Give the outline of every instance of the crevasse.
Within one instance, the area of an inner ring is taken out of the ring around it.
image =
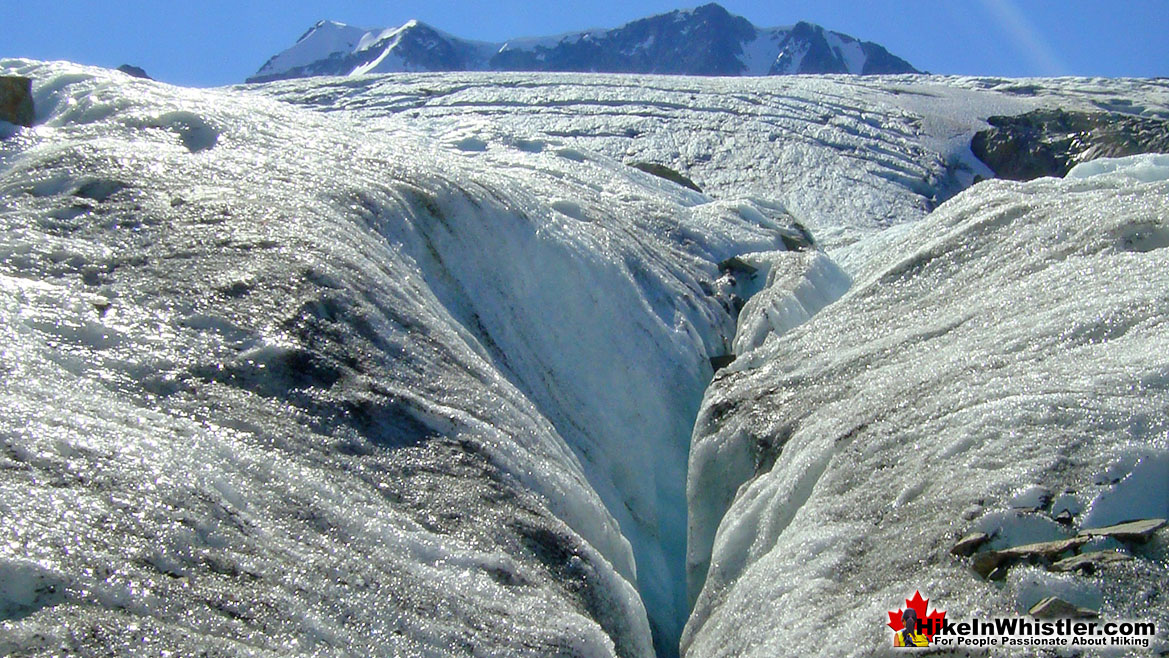
[[[6,241],[5,279],[6,327],[19,369],[6,383],[6,445],[16,466],[4,478],[5,491],[38,490],[10,511],[17,543],[44,557],[39,567],[8,553],[3,569],[22,586],[5,595],[5,619],[20,619],[25,638],[95,624],[120,596],[90,576],[114,569],[129,589],[154,593],[131,613],[163,647],[183,644],[162,628],[194,609],[209,615],[198,634],[234,645],[247,630],[277,649],[314,641],[349,647],[455,646],[470,632],[511,652],[544,654],[562,642],[576,653],[646,654],[653,631],[660,654],[673,654],[685,617],[685,460],[694,418],[715,356],[728,352],[735,336],[731,304],[714,291],[719,263],[738,253],[781,250],[790,218],[780,207],[750,200],[718,202],[606,158],[548,139],[508,139],[492,133],[432,136],[405,125],[327,116],[249,95],[132,84],[99,69],[17,62],[5,65],[34,79],[40,126],[3,141]],[[135,516],[63,553],[68,535],[85,535],[85,518],[53,522],[48,507],[109,507]],[[237,625],[213,592],[245,593],[237,578],[253,580],[254,609]],[[539,610],[541,627],[509,632],[519,608]],[[371,600],[411,603],[378,617]],[[28,432],[55,416],[72,420],[46,432]],[[456,603],[442,598],[452,587],[467,594]],[[317,591],[318,604],[302,601],[299,591]],[[347,632],[350,622],[369,627],[361,636]],[[50,620],[75,609],[64,628]],[[116,540],[146,535],[142,545]],[[102,502],[112,490],[123,503]],[[201,584],[181,591],[184,577]],[[50,487],[63,477],[77,486]]]
[[[977,420],[986,408],[1025,428],[1055,417],[1082,429],[1078,487],[1102,495],[1088,518],[1112,518],[1165,469],[1153,446],[1165,369],[1155,358],[1164,239],[1158,199],[1108,178],[1021,188],[995,183],[949,203],[917,234],[911,226],[977,172],[961,140],[988,109],[1019,111],[1049,100],[1086,105],[1079,83],[1165,107],[1136,81],[1052,83],[1041,96],[1022,96],[1009,80],[741,80],[467,74],[311,80],[218,91],[180,89],[74,65],[3,60],[0,70],[34,77],[39,126],[5,129],[0,144],[0,350],[4,351],[0,413],[0,653],[222,652],[647,656],[673,654],[682,635],[694,656],[776,648],[777,629],[799,629],[787,646],[818,637],[772,602],[826,592],[838,612],[853,593],[827,587],[835,574],[872,556],[852,507],[865,504],[864,519],[889,517],[885,538],[923,537],[967,514],[1010,535],[1051,530],[981,506],[970,489],[950,500],[912,473],[881,468],[917,408]],[[1029,369],[1077,385],[1061,392],[1025,376],[1027,395],[997,397],[994,377],[948,388],[931,374],[981,372],[973,356],[1000,363],[993,336],[1035,348],[1075,341],[1079,368]],[[1031,316],[1015,322],[976,274],[991,274],[1021,301],[1078,280],[1091,271],[1098,294],[1054,296],[1038,332]],[[996,500],[1014,498],[1008,484],[1046,475],[995,459],[1009,437],[992,437],[967,468],[996,468]],[[627,159],[672,164],[712,192],[702,195],[626,166]],[[880,608],[906,584],[869,563],[866,606]],[[930,295],[941,289],[1003,321],[991,331]],[[1002,610],[1040,591],[1021,575],[992,600]],[[943,499],[945,514],[921,529],[893,517]],[[974,443],[962,438],[929,445],[936,465],[960,458]],[[863,650],[881,629],[860,616],[842,626]],[[1070,227],[1019,200],[1030,196],[1076,212]],[[828,250],[799,249],[798,217]],[[909,348],[960,337],[970,353]],[[900,395],[896,381],[914,381],[940,397]],[[1051,439],[1034,453],[1059,465],[1062,442]],[[856,463],[877,475],[858,503]],[[1091,484],[1101,464],[1119,486]],[[715,376],[710,357],[738,357]],[[1098,593],[1079,583],[1067,591],[1087,598]],[[1086,310],[1058,299],[1092,299]],[[1138,573],[1137,587],[1162,582]]]

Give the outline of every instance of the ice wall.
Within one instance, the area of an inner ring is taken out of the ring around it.
[[[1080,529],[1166,513],[1169,491],[1161,481],[1169,443],[1166,343],[1169,338],[1169,251],[1161,237],[1169,211],[1169,184],[1103,174],[1085,179],[981,183],[944,205],[896,242],[893,265],[863,281],[808,322],[756,349],[765,360],[731,365],[709,388],[694,435],[691,462],[691,537],[714,533],[711,551],[689,556],[690,578],[702,585],[681,646],[686,656],[873,655],[892,643],[886,615],[919,590],[953,619],[1023,614],[1043,596],[1055,595],[1114,619],[1146,619],[1169,624],[1160,594],[1168,585],[1165,532],[1144,547],[1102,546],[1128,553],[1134,559],[1089,575],[1053,574],[1038,566],[1016,565],[1001,583],[985,581],[949,549],[970,531],[987,532],[996,548],[1068,536]],[[1132,162],[1095,164],[1097,171],[1132,169]],[[1053,519],[1064,508],[1075,514],[1066,527]]]
[[[259,100],[168,87],[74,66],[4,63],[35,79],[39,125],[0,142],[4,363],[1,573],[2,651],[133,652],[451,654],[471,648],[499,655],[645,655],[652,651],[648,621],[637,591],[632,551],[563,438],[524,394],[500,374],[485,351],[429,286],[420,259],[421,224],[435,221],[419,199],[425,190],[470,186],[467,198],[496,220],[520,222],[515,190],[483,183],[457,155],[404,132],[378,140],[363,136],[354,125]]]
[[[89,624],[124,625],[137,616],[161,647],[182,650],[184,634],[173,630],[194,609],[204,615],[191,636],[275,650],[456,650],[472,640],[488,652],[646,655],[652,629],[662,655],[674,652],[684,619],[685,467],[692,421],[711,373],[708,357],[725,352],[734,339],[734,317],[712,286],[720,262],[739,253],[780,250],[791,217],[778,205],[749,200],[719,202],[561,141],[513,136],[476,122],[432,132],[399,120],[322,114],[231,91],[183,90],[79,67],[7,61],[3,67],[35,78],[39,125],[0,142],[0,188],[5,196],[3,260],[12,359],[30,370],[7,380],[6,448],[13,457],[3,486],[39,493],[9,506],[10,571],[25,585],[6,594],[6,614],[22,639],[71,637]],[[125,586],[126,611],[94,587],[107,571]],[[56,521],[49,508],[90,508],[82,517]],[[241,612],[246,582],[267,593]],[[90,537],[65,555],[67,535]],[[112,514],[110,532],[86,534]],[[119,630],[108,646],[133,640]]]
[[[457,146],[438,145],[405,131],[370,140],[351,124],[259,100],[181,90],[72,67],[7,62],[4,67],[35,77],[39,125],[2,143],[4,335],[4,615],[7,647],[73,646],[99,628],[95,646],[115,652],[140,640],[171,651],[207,642],[224,650],[454,652],[469,642],[496,653],[647,655],[651,641],[629,542],[585,476],[601,460],[581,462],[551,422],[518,386],[539,366],[565,396],[583,395],[563,373],[574,356],[553,351],[501,368],[485,328],[514,327],[538,342],[581,330],[581,306],[604,300],[664,335],[701,352],[702,336],[686,323],[718,307],[695,300],[661,329],[667,296],[653,288],[665,272],[646,272],[640,286],[620,275],[638,266],[634,255],[601,248],[609,222],[634,232],[631,217],[684,215],[685,198],[657,201],[652,210],[585,183],[557,183],[556,192],[602,203],[618,216],[562,215],[525,178],[489,175]],[[475,295],[476,307],[452,291],[474,266],[495,295]],[[553,153],[530,160],[553,179],[580,162]],[[703,272],[703,253],[695,253],[672,281],[684,285]],[[630,436],[588,429],[601,456]],[[640,174],[614,184],[628,197],[658,184]],[[544,263],[518,282],[505,267],[526,258]],[[442,227],[454,221],[476,240],[443,243]],[[770,245],[765,229],[739,224],[751,244]],[[711,236],[712,250],[729,248],[734,238]],[[701,378],[701,356],[695,353],[685,367]],[[673,460],[684,460],[685,436],[678,435]],[[570,227],[597,219],[594,235]],[[595,338],[599,320],[582,327]]]
[[[574,149],[547,144],[536,154],[477,136],[462,134],[454,142],[457,149],[474,142],[473,158],[493,170],[497,185],[507,180],[518,188],[509,198],[520,210],[497,211],[467,196],[463,185],[430,184],[413,199],[420,215],[418,253],[421,272],[444,305],[472,335],[501,374],[526,395],[578,456],[585,474],[631,544],[637,567],[637,582],[663,655],[673,653],[686,611],[684,583],[686,454],[695,415],[710,374],[709,356],[721,354],[735,333],[730,315],[703,285],[718,275],[714,264],[739,251],[783,247],[778,229],[791,219],[780,211],[750,204],[708,204],[707,199],[613,162]]]
[[[913,224],[975,173],[961,142],[986,116],[1048,104],[1126,103],[1131,112],[1164,112],[1168,92],[1148,81],[1062,81],[1032,85],[994,79],[810,78],[775,81],[572,75],[429,75],[306,81],[219,91],[183,90],[93,69],[5,60],[0,69],[37,78],[38,127],[4,127],[0,148],[0,331],[4,335],[0,425],[0,652],[190,652],[192,645],[224,653],[319,653],[647,655],[652,626],[665,655],[685,622],[685,487],[691,487],[691,576],[714,555],[718,574],[730,574],[788,535],[786,513],[747,515],[735,495],[784,472],[780,498],[817,500],[820,473],[834,474],[832,451],[796,451],[835,411],[802,415],[768,401],[806,387],[818,395],[860,395],[898,345],[884,331],[930,339],[932,329],[869,280],[949,229],[915,234]],[[707,648],[765,641],[721,600],[742,578],[718,575],[700,603],[687,645]],[[1112,518],[1163,472],[1164,458],[1138,445],[1110,462],[1108,495],[1088,502],[1092,519]],[[684,481],[688,441],[714,355],[740,355],[719,377],[700,418],[694,478]],[[1157,254],[1165,231],[1152,217],[1114,241],[1125,254]],[[709,194],[697,194],[622,164],[629,159],[664,163],[694,176]],[[792,213],[809,222],[830,253],[782,251]],[[849,328],[874,340],[818,339],[822,321],[837,326],[865,299],[878,299]],[[732,255],[757,264],[761,282],[732,286],[718,266]],[[895,395],[878,385],[875,400],[843,404],[842,420],[879,409]],[[990,187],[988,199],[1032,198],[1026,189]],[[941,367],[925,361],[896,367],[919,378]],[[862,291],[830,306],[847,285],[846,270]],[[726,509],[743,523],[715,536]],[[1019,251],[1020,262],[1048,246],[1045,237]],[[962,205],[955,226],[984,211]],[[988,512],[978,523],[1020,526]],[[734,292],[746,300],[736,328]],[[980,255],[967,277],[989,268]],[[738,548],[763,537],[747,557]]]

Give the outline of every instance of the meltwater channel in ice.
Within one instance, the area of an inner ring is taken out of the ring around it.
[[[3,60],[2,73],[33,77],[38,123],[32,130],[0,126],[0,350],[3,354],[0,425],[0,651],[316,653],[636,656],[709,653],[770,651],[778,638],[811,654],[833,651],[773,631],[803,632],[782,603],[875,609],[907,583],[888,574],[886,543],[912,505],[930,542],[966,525],[1032,533],[1002,511],[1015,486],[1056,485],[1052,447],[1016,455],[1019,428],[1083,424],[1071,480],[1109,472],[1118,482],[1076,489],[1091,518],[1113,518],[1162,473],[1155,351],[1164,184],[1124,178],[1134,167],[1080,181],[969,185],[985,171],[965,146],[987,116],[1052,105],[1089,107],[1101,97],[1125,98],[1132,112],[1169,106],[1162,89],[1135,81],[1039,81],[1024,95],[1015,81],[923,77],[742,80],[578,75],[412,75],[293,81],[221,90],[187,90],[80,66]],[[880,460],[907,461],[894,422],[927,422],[932,450],[995,461],[943,420],[982,393],[1008,396],[995,449],[1012,459],[991,469],[978,513],[962,517],[978,484],[931,462],[889,481],[861,477]],[[996,596],[934,565],[924,572],[960,605],[1012,608],[1046,587],[1116,601],[1109,587],[1019,573]],[[1091,413],[1038,414],[1039,379],[1056,376],[1111,391]],[[1028,376],[984,391],[963,364],[976,358]],[[1026,305],[1049,310],[1043,321],[997,324],[965,315]],[[626,165],[633,160],[667,165],[695,179],[701,194]],[[1152,592],[1163,578],[1140,563],[1124,583]],[[845,593],[830,573],[855,570],[867,594]],[[856,623],[843,635],[863,648],[881,628]],[[960,335],[971,350],[914,348]],[[864,427],[841,445],[833,444],[844,418]],[[739,357],[714,380],[710,357]],[[948,497],[929,488],[934,476],[955,480]],[[901,390],[906,377],[922,379],[914,397]],[[889,518],[869,531],[855,517]]]

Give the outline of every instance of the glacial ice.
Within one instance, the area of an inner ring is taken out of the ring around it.
[[[0,442],[0,652],[107,652],[316,653],[637,656],[672,653],[695,598],[683,645],[690,655],[840,650],[805,643],[807,605],[859,656],[884,643],[881,606],[896,606],[911,567],[956,610],[1010,610],[1047,591],[1081,603],[1117,605],[1119,588],[1153,596],[1165,575],[1139,559],[1115,583],[1017,568],[998,592],[943,557],[951,535],[975,526],[999,530],[998,543],[1062,530],[1008,504],[1033,486],[1045,486],[1084,523],[1125,515],[1165,472],[1164,364],[1159,361],[1165,186],[1110,175],[1019,185],[984,182],[946,201],[983,173],[963,142],[987,116],[1053,105],[1081,107],[1120,97],[1133,112],[1167,113],[1169,92],[1154,83],[1099,80],[1028,81],[921,77],[730,80],[644,76],[430,74],[303,80],[217,90],[187,90],[74,65],[0,60],[0,71],[35,78],[38,126],[6,131],[0,145]],[[696,179],[704,195],[625,165],[633,160],[665,164]],[[823,249],[786,250],[796,220],[808,226]],[[750,282],[718,268],[733,256],[757,270]],[[931,458],[905,470],[907,444]],[[740,357],[714,377],[709,358]],[[1145,555],[1164,555],[1163,537]]]
[[[1094,111],[1107,102],[1139,115],[1169,116],[1169,87],[1144,81],[1095,79],[1044,80],[923,76],[804,76],[734,79],[662,76],[492,73],[453,73],[306,79],[238,88],[331,113],[339,112],[376,122],[390,118],[416,126],[440,138],[471,129],[505,140],[554,140],[625,162],[656,162],[678,170],[718,198],[755,198],[779,201],[808,226],[836,262],[852,273],[881,258],[880,236],[888,229],[916,221],[979,177],[993,174],[969,150],[970,135],[986,127],[989,116],[1022,113],[1044,106]]]
[[[708,359],[727,350],[734,336],[734,317],[710,288],[720,262],[738,253],[781,250],[790,215],[777,205],[749,199],[720,202],[560,140],[502,136],[473,120],[436,131],[406,123],[308,111],[255,95],[130,84],[99,70],[15,61],[4,66],[35,78],[39,126],[5,140],[0,156],[6,235],[3,247],[12,361],[38,370],[6,380],[13,403],[4,419],[15,474],[42,452],[45,505],[78,508],[77,497],[125,496],[118,513],[147,514],[141,525],[95,536],[65,557],[61,553],[74,523],[49,524],[45,507],[11,508],[22,547],[12,559],[36,552],[60,581],[61,596],[21,607],[21,636],[58,638],[88,624],[87,606],[110,607],[78,573],[118,567],[128,588],[170,600],[180,580],[220,572],[270,590],[248,614],[223,613],[199,586],[169,610],[137,609],[162,643],[182,643],[159,628],[180,623],[179,609],[201,605],[210,611],[194,632],[283,651],[293,639],[309,648],[432,647],[444,653],[474,638],[486,651],[542,655],[563,644],[570,653],[650,653],[650,625],[669,654],[684,621],[685,464],[692,421],[712,371]],[[183,531],[143,557],[114,543],[118,532],[153,538],[185,508],[194,528],[229,521],[228,535]],[[417,600],[383,619],[354,592],[346,572],[361,573],[369,596],[396,601],[395,590],[418,590]],[[51,437],[27,429],[55,418],[85,417],[106,428],[94,436],[66,423]],[[523,608],[546,620],[537,628],[516,632]],[[313,621],[292,623],[277,614],[292,605]],[[66,609],[77,609],[73,626],[46,621]],[[449,602],[441,594],[462,580],[468,593]],[[290,463],[251,468],[270,451]],[[150,412],[120,435],[118,422]],[[268,542],[288,550],[260,558]],[[321,592],[315,603],[298,598],[297,591]],[[37,485],[9,479],[11,493]],[[55,488],[44,478],[63,478],[75,486]],[[242,588],[215,583],[238,599]]]
[[[1118,176],[1140,182],[1155,182],[1169,179],[1169,154],[1142,154],[1118,158],[1102,158],[1078,164],[1071,169],[1065,177],[1069,179],[1082,179],[1105,175]]]
[[[752,364],[733,363],[710,386],[695,431],[690,464],[691,543],[687,562],[695,606],[682,641],[685,656],[868,655],[892,644],[884,615],[919,590],[952,619],[1022,614],[1043,597],[1053,594],[1113,619],[1146,619],[1169,625],[1169,607],[1155,603],[1168,586],[1166,533],[1134,552],[1135,559],[1092,576],[1049,573],[1039,566],[1016,565],[1001,584],[983,581],[948,550],[959,538],[975,530],[992,534],[991,549],[1067,537],[1073,531],[1135,518],[1164,517],[1169,508],[1169,434],[1165,344],[1169,336],[1169,249],[1135,249],[1120,237],[1163,225],[1169,213],[1169,182],[1142,183],[1126,177],[1100,176],[1026,183],[984,182],[958,195],[904,234],[889,266],[858,282],[844,297],[796,328],[757,347]],[[1053,518],[1066,508],[1074,513],[1068,529]],[[1060,495],[1057,510],[1038,489]]]
[[[38,80],[40,125],[3,143],[4,441],[4,570],[38,582],[6,591],[7,647],[70,646],[90,628],[105,628],[101,646],[112,651],[142,639],[173,650],[204,641],[225,651],[439,652],[473,644],[496,654],[648,654],[650,639],[630,545],[581,469],[603,481],[625,465],[609,456],[614,438],[577,415],[584,466],[542,411],[513,383],[547,382],[536,394],[577,398],[604,386],[645,399],[647,411],[679,418],[683,413],[655,408],[652,385],[633,390],[619,379],[572,384],[585,349],[570,343],[591,338],[592,357],[632,360],[659,340],[691,357],[671,386],[690,385],[695,406],[703,387],[702,334],[722,309],[692,292],[711,256],[664,244],[682,227],[722,249],[776,247],[774,238],[745,222],[701,225],[668,194],[641,192],[640,175],[590,184],[602,167],[548,155],[528,164],[541,175],[484,176],[479,164],[404,132],[378,139],[353,139],[355,125],[262,99],[153,86],[130,89],[103,73],[60,65],[17,64]],[[639,510],[651,530],[666,512],[681,534],[684,449],[690,428],[669,425],[645,433],[678,443],[672,475],[678,501],[660,513],[656,495],[645,495]],[[570,221],[544,205],[540,176],[556,181],[555,193],[580,198],[597,222]],[[639,319],[643,329],[626,348],[594,338],[618,319]],[[169,126],[216,125],[219,137],[194,150]],[[662,284],[678,286],[673,295],[642,296]],[[644,374],[629,371],[629,385],[643,384]],[[675,256],[635,260],[640,252]],[[530,323],[543,313],[556,323]]]
[[[817,312],[844,294],[852,283],[850,277],[822,252],[817,250],[783,251],[757,255],[750,254],[739,257],[758,268],[758,276],[766,277],[761,291],[749,296],[739,316],[734,343],[734,354],[742,356],[759,346],[771,335],[779,336],[809,319]]]

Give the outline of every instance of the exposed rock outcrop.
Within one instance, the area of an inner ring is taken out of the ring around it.
[[[1029,614],[1038,619],[1053,619],[1062,618],[1085,619],[1095,618],[1099,616],[1099,612],[1078,606],[1053,596],[1040,601],[1029,609]]]
[[[1135,520],[1109,526],[1097,528],[1083,529],[1078,535],[1089,537],[1108,537],[1122,541],[1138,543],[1144,543],[1152,537],[1153,533],[1167,525],[1167,519],[1155,518],[1151,519]]]
[[[951,550],[952,554],[960,556],[973,554],[972,569],[984,578],[995,580],[996,572],[1002,574],[1014,564],[1023,561],[1042,565],[1052,571],[1072,571],[1077,570],[1091,572],[1100,566],[1130,559],[1129,555],[1108,551],[1090,551],[1079,555],[1080,548],[1094,539],[1111,539],[1128,543],[1146,543],[1156,531],[1168,525],[1165,519],[1156,518],[1130,521],[1106,527],[1083,529],[1076,536],[1047,542],[1035,543],[1003,549],[973,553],[988,538],[982,533],[973,534],[963,539]]]
[[[920,72],[906,61],[889,53],[883,46],[805,22],[788,27],[759,28],[712,2],[698,7],[643,18],[612,29],[592,29],[562,35],[488,43],[458,38],[414,19],[397,28],[368,30],[330,21],[320,21],[289,48],[271,58],[248,82],[261,82],[309,76],[400,72],[485,70],[676,74],[680,75],[895,74]]]
[[[631,162],[630,166],[650,174],[670,181],[682,186],[701,193],[703,190],[689,178],[673,169],[667,166],[655,163],[643,162]]]
[[[33,100],[31,79],[23,77],[11,76],[0,76],[0,120],[26,127],[32,126],[35,117]]]
[[[1089,541],[1088,537],[1078,536],[1060,540],[1030,544],[994,551],[988,551],[975,554],[972,566],[973,570],[984,578],[989,578],[992,573],[1001,566],[1008,567],[1012,564],[1022,560],[1045,563],[1050,563],[1059,559],[1063,554],[1072,552]]]
[[[1024,181],[1047,176],[1062,177],[1076,164],[1102,157],[1117,157],[1146,153],[1169,152],[1169,121],[1108,112],[1085,112],[1042,109],[1016,116],[994,116],[987,119],[992,128],[977,133],[970,142],[973,153],[1001,178]]]
[[[952,555],[963,557],[967,557],[971,555],[980,547],[990,539],[988,534],[980,532],[968,534],[960,540],[949,550]]]
[[[1116,551],[1097,551],[1065,558],[1052,564],[1049,570],[1057,572],[1071,572],[1078,571],[1090,575],[1103,566],[1133,560],[1132,556]]]
[[[133,77],[150,80],[154,80],[146,72],[145,70],[140,67],[128,64],[123,64],[117,68],[117,70]]]

